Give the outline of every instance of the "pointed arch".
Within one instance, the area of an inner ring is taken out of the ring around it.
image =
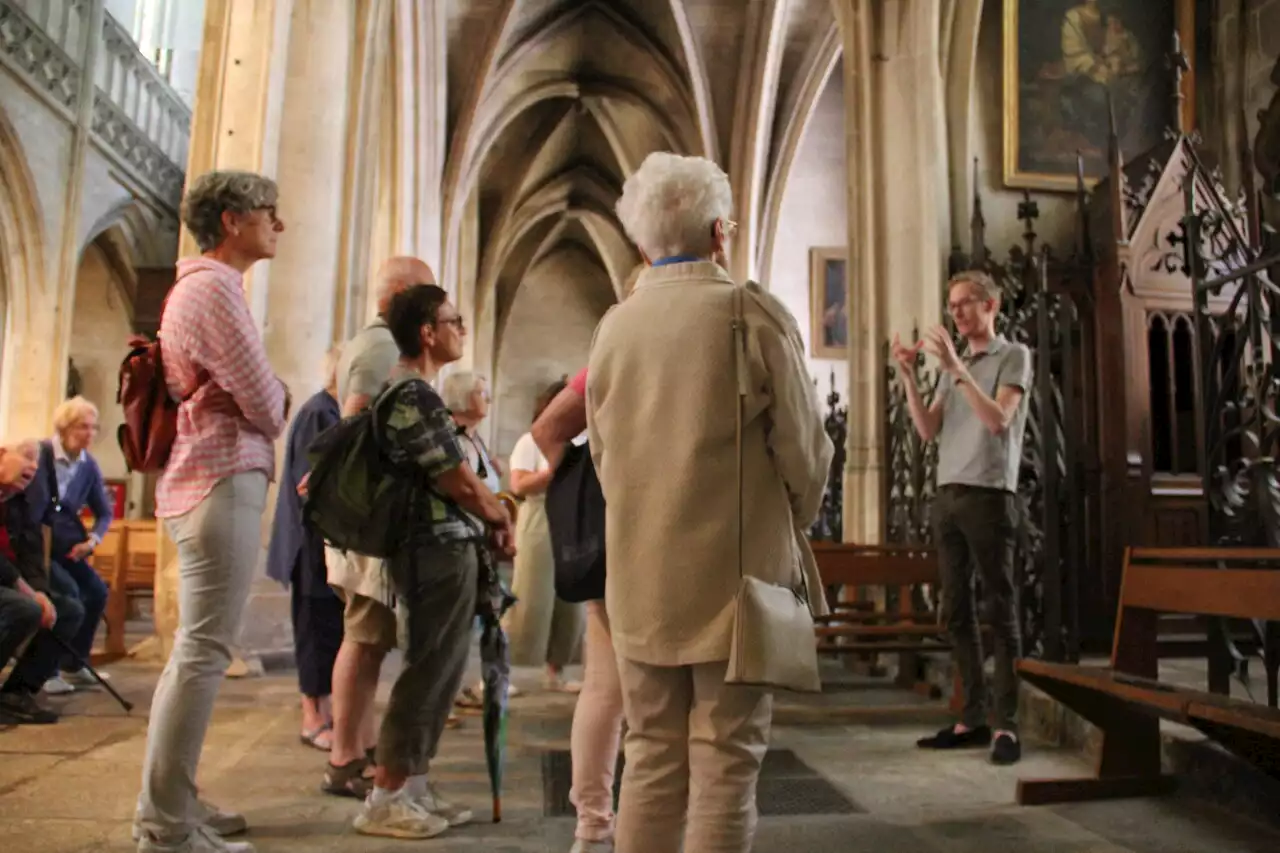
[[[803,67],[801,91],[782,122],[779,148],[774,166],[765,189],[760,218],[760,234],[757,268],[764,276],[771,269],[773,248],[784,195],[791,168],[819,99],[828,84],[842,54],[840,28],[834,21],[822,38],[816,42]]]
[[[48,295],[48,280],[45,274],[43,218],[35,183],[20,142],[4,112],[0,109],[0,308],[3,312],[3,340],[0,346],[0,419],[6,437],[13,431],[17,413],[26,407],[38,407],[41,403],[41,373],[31,370],[31,343],[39,337],[34,326],[34,301]],[[24,417],[42,426],[49,412],[37,412],[34,408]],[[19,363],[27,369],[19,374]]]

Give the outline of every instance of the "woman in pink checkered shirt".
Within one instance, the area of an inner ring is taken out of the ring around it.
[[[275,476],[274,443],[288,420],[289,392],[272,370],[243,289],[243,273],[258,260],[273,258],[283,225],[276,213],[277,187],[270,179],[250,173],[222,171],[201,175],[191,185],[182,207],[183,220],[203,252],[199,257],[181,260],[161,319],[160,338],[166,381],[173,396],[182,400],[172,454],[156,490],[156,516],[163,519],[179,553],[180,623],[173,650],[154,694],[135,831],[139,853],[253,853],[252,845],[223,839],[246,829],[245,818],[199,801],[194,777],[216,696],[226,670],[261,549],[261,523],[269,481]]]

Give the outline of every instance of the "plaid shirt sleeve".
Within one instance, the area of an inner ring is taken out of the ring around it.
[[[424,382],[409,382],[399,390],[388,417],[387,428],[388,437],[393,446],[432,480],[464,464],[466,458],[463,449],[457,439],[457,427],[448,410],[438,396]]]
[[[193,360],[201,366],[215,383],[229,393],[248,422],[270,439],[277,439],[283,432],[286,422],[284,385],[275,375],[268,360],[263,343],[242,293],[219,282],[219,286],[209,288],[202,293],[198,308],[202,315],[198,322],[204,329],[185,337],[193,352]]]

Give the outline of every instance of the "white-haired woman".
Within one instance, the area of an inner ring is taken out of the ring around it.
[[[656,152],[627,180],[616,211],[627,232],[649,264],[628,300],[612,309],[597,329],[587,373],[588,437],[607,506],[607,609],[628,726],[625,769],[615,841],[618,853],[674,853],[682,847],[702,853],[742,853],[750,848],[757,819],[755,789],[770,730],[772,698],[767,689],[725,685],[740,572],[775,583],[796,584],[803,538],[796,535],[817,517],[832,452],[806,365],[798,324],[778,300],[756,286],[739,287],[718,263],[732,230],[730,185],[724,173],[709,160]],[[750,499],[738,511],[737,367],[731,331],[738,294],[748,339],[745,417],[742,436],[741,486]],[[822,613],[821,586],[816,577],[808,577],[812,608]],[[735,546],[742,530],[742,567]]]
[[[494,494],[501,492],[502,467],[492,456],[478,429],[489,413],[491,397],[487,379],[484,375],[473,371],[461,370],[452,372],[442,382],[442,398],[458,427],[460,442],[469,463],[477,475]],[[479,709],[482,705],[483,681],[474,686],[463,687],[456,698],[457,707]],[[461,723],[456,714],[450,714],[447,725],[455,727]],[[512,686],[510,693],[515,696],[516,690]]]
[[[548,690],[575,693],[580,691],[582,684],[564,680],[563,669],[577,654],[585,628],[583,605],[561,601],[555,594],[555,568],[545,503],[546,492],[554,471],[538,448],[530,432],[519,438],[509,458],[511,490],[523,501],[517,514],[515,560],[512,591],[517,600],[503,621],[510,637],[511,661],[516,666],[544,666],[544,685]],[[568,383],[561,379],[537,396],[533,418],[534,422],[550,402]]]
[[[92,686],[97,683],[80,665],[89,659],[94,641],[108,598],[108,587],[87,561],[108,531],[114,516],[114,505],[107,493],[101,468],[88,449],[98,435],[99,413],[95,405],[81,395],[62,401],[54,413],[54,436],[39,443],[39,468],[30,490],[30,509],[34,516],[50,527],[51,556],[50,579],[55,589],[80,601],[86,613],[70,645],[76,656],[64,655],[60,662],[60,673],[45,682],[44,691],[50,694],[65,694],[84,686]],[[94,519],[92,529],[86,529],[80,515],[87,507]]]
[[[227,842],[221,837],[246,829],[243,816],[221,811],[197,799],[196,771],[216,696],[229,662],[261,549],[261,524],[269,481],[275,476],[274,442],[284,430],[289,408],[288,390],[273,372],[244,291],[244,273],[256,262],[273,257],[283,225],[277,214],[277,187],[269,178],[247,172],[213,171],[193,179],[182,204],[182,219],[203,254],[181,260],[161,318],[160,337],[166,380],[171,394],[181,401],[172,453],[156,488],[156,509],[178,549],[180,618],[174,646],[153,696],[136,829],[139,853],[159,851],[252,853],[252,844]]]
[[[324,387],[301,405],[289,429],[266,566],[267,575],[291,590],[291,614],[302,709],[300,743],[327,752],[331,748],[333,723],[330,699],[334,664],[344,636],[343,603],[328,583],[323,536],[303,523],[303,501],[296,488],[309,471],[308,450],[318,435],[341,420],[337,394],[337,364],[343,348],[334,345],[325,355],[322,372]]]

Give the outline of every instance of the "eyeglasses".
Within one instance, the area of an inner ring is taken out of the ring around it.
[[[460,315],[454,317],[437,319],[437,324],[453,325],[460,332],[464,332],[466,329],[464,318]]]
[[[262,211],[266,213],[272,224],[277,224],[281,221],[277,214],[277,207],[274,205],[268,205],[254,208],[255,211]]]
[[[952,302],[948,302],[947,308],[949,312],[953,314],[957,313],[970,305],[979,303],[985,300],[970,296],[958,301]]]

